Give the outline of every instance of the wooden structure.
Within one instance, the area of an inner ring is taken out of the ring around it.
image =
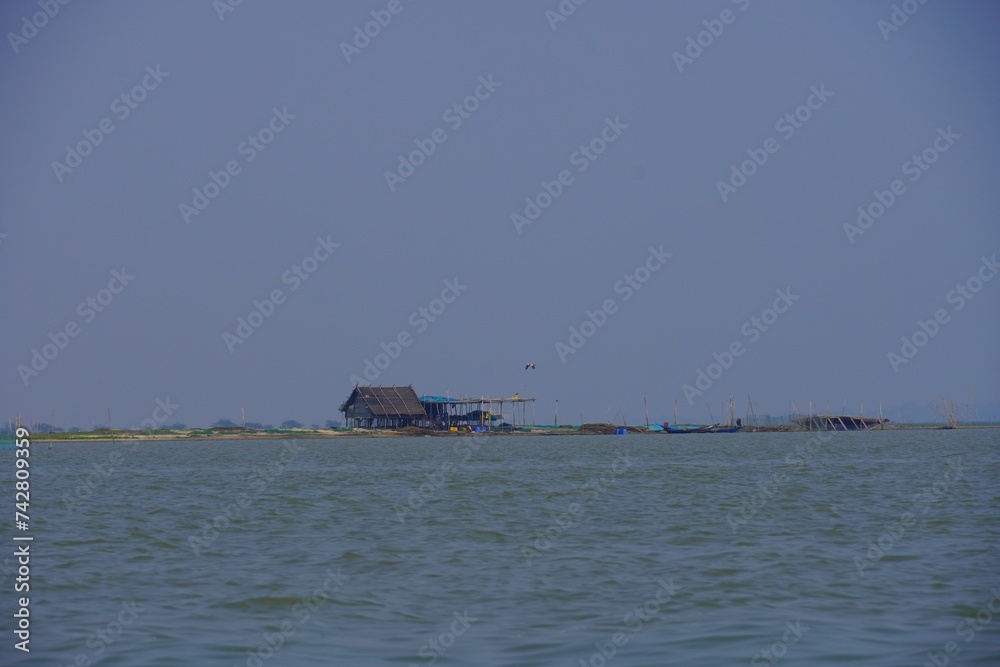
[[[528,422],[524,409],[529,403],[534,403],[535,398],[523,398],[516,394],[512,397],[453,398],[446,396],[436,396],[422,395],[420,400],[432,428],[448,429],[452,426],[465,425],[480,427],[488,431],[500,429],[504,430],[514,428],[518,423],[517,406],[522,405],[521,425],[523,426]],[[510,423],[505,421],[504,411],[506,405],[513,407]]]
[[[827,415],[814,415],[794,419],[790,421],[810,431],[819,430],[866,430],[883,427],[890,420],[882,418],[871,418],[840,415]]]
[[[421,425],[428,420],[424,408],[412,386],[394,387],[355,386],[349,398],[340,407],[340,411],[344,414],[346,426],[369,428],[395,429],[413,425]]]

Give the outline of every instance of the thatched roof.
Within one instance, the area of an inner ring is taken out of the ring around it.
[[[424,417],[425,411],[417,395],[412,386],[400,387],[392,387],[356,386],[349,397],[340,407],[340,411],[345,412],[351,408],[355,403],[363,402],[376,418]]]

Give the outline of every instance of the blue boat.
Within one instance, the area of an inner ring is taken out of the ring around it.
[[[669,424],[669,422],[661,432],[671,434],[700,433],[707,433],[711,432],[715,425],[685,424]]]
[[[692,433],[734,433],[741,430],[742,426],[721,426],[718,424],[707,425],[695,424],[679,424],[673,425],[668,423],[665,427],[661,427],[655,430],[661,433],[679,434]]]

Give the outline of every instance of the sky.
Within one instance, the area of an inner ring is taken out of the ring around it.
[[[997,120],[1000,10],[990,1],[704,2],[303,2],[35,2],[0,4],[3,145],[0,213],[3,331],[0,359],[3,417],[82,427],[154,423],[207,425],[221,418],[269,423],[335,420],[354,383],[412,385],[421,394],[536,397],[534,422],[561,422],[626,421],[672,421],[675,400],[681,421],[718,420],[731,394],[742,416],[751,397],[758,412],[821,411],[876,414],[879,406],[937,405],[942,395],[962,406],[1000,404],[1000,251]]]

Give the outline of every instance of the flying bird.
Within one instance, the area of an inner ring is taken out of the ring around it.
[[[535,364],[533,363],[526,363],[525,368],[525,370],[530,369],[535,369]]]

